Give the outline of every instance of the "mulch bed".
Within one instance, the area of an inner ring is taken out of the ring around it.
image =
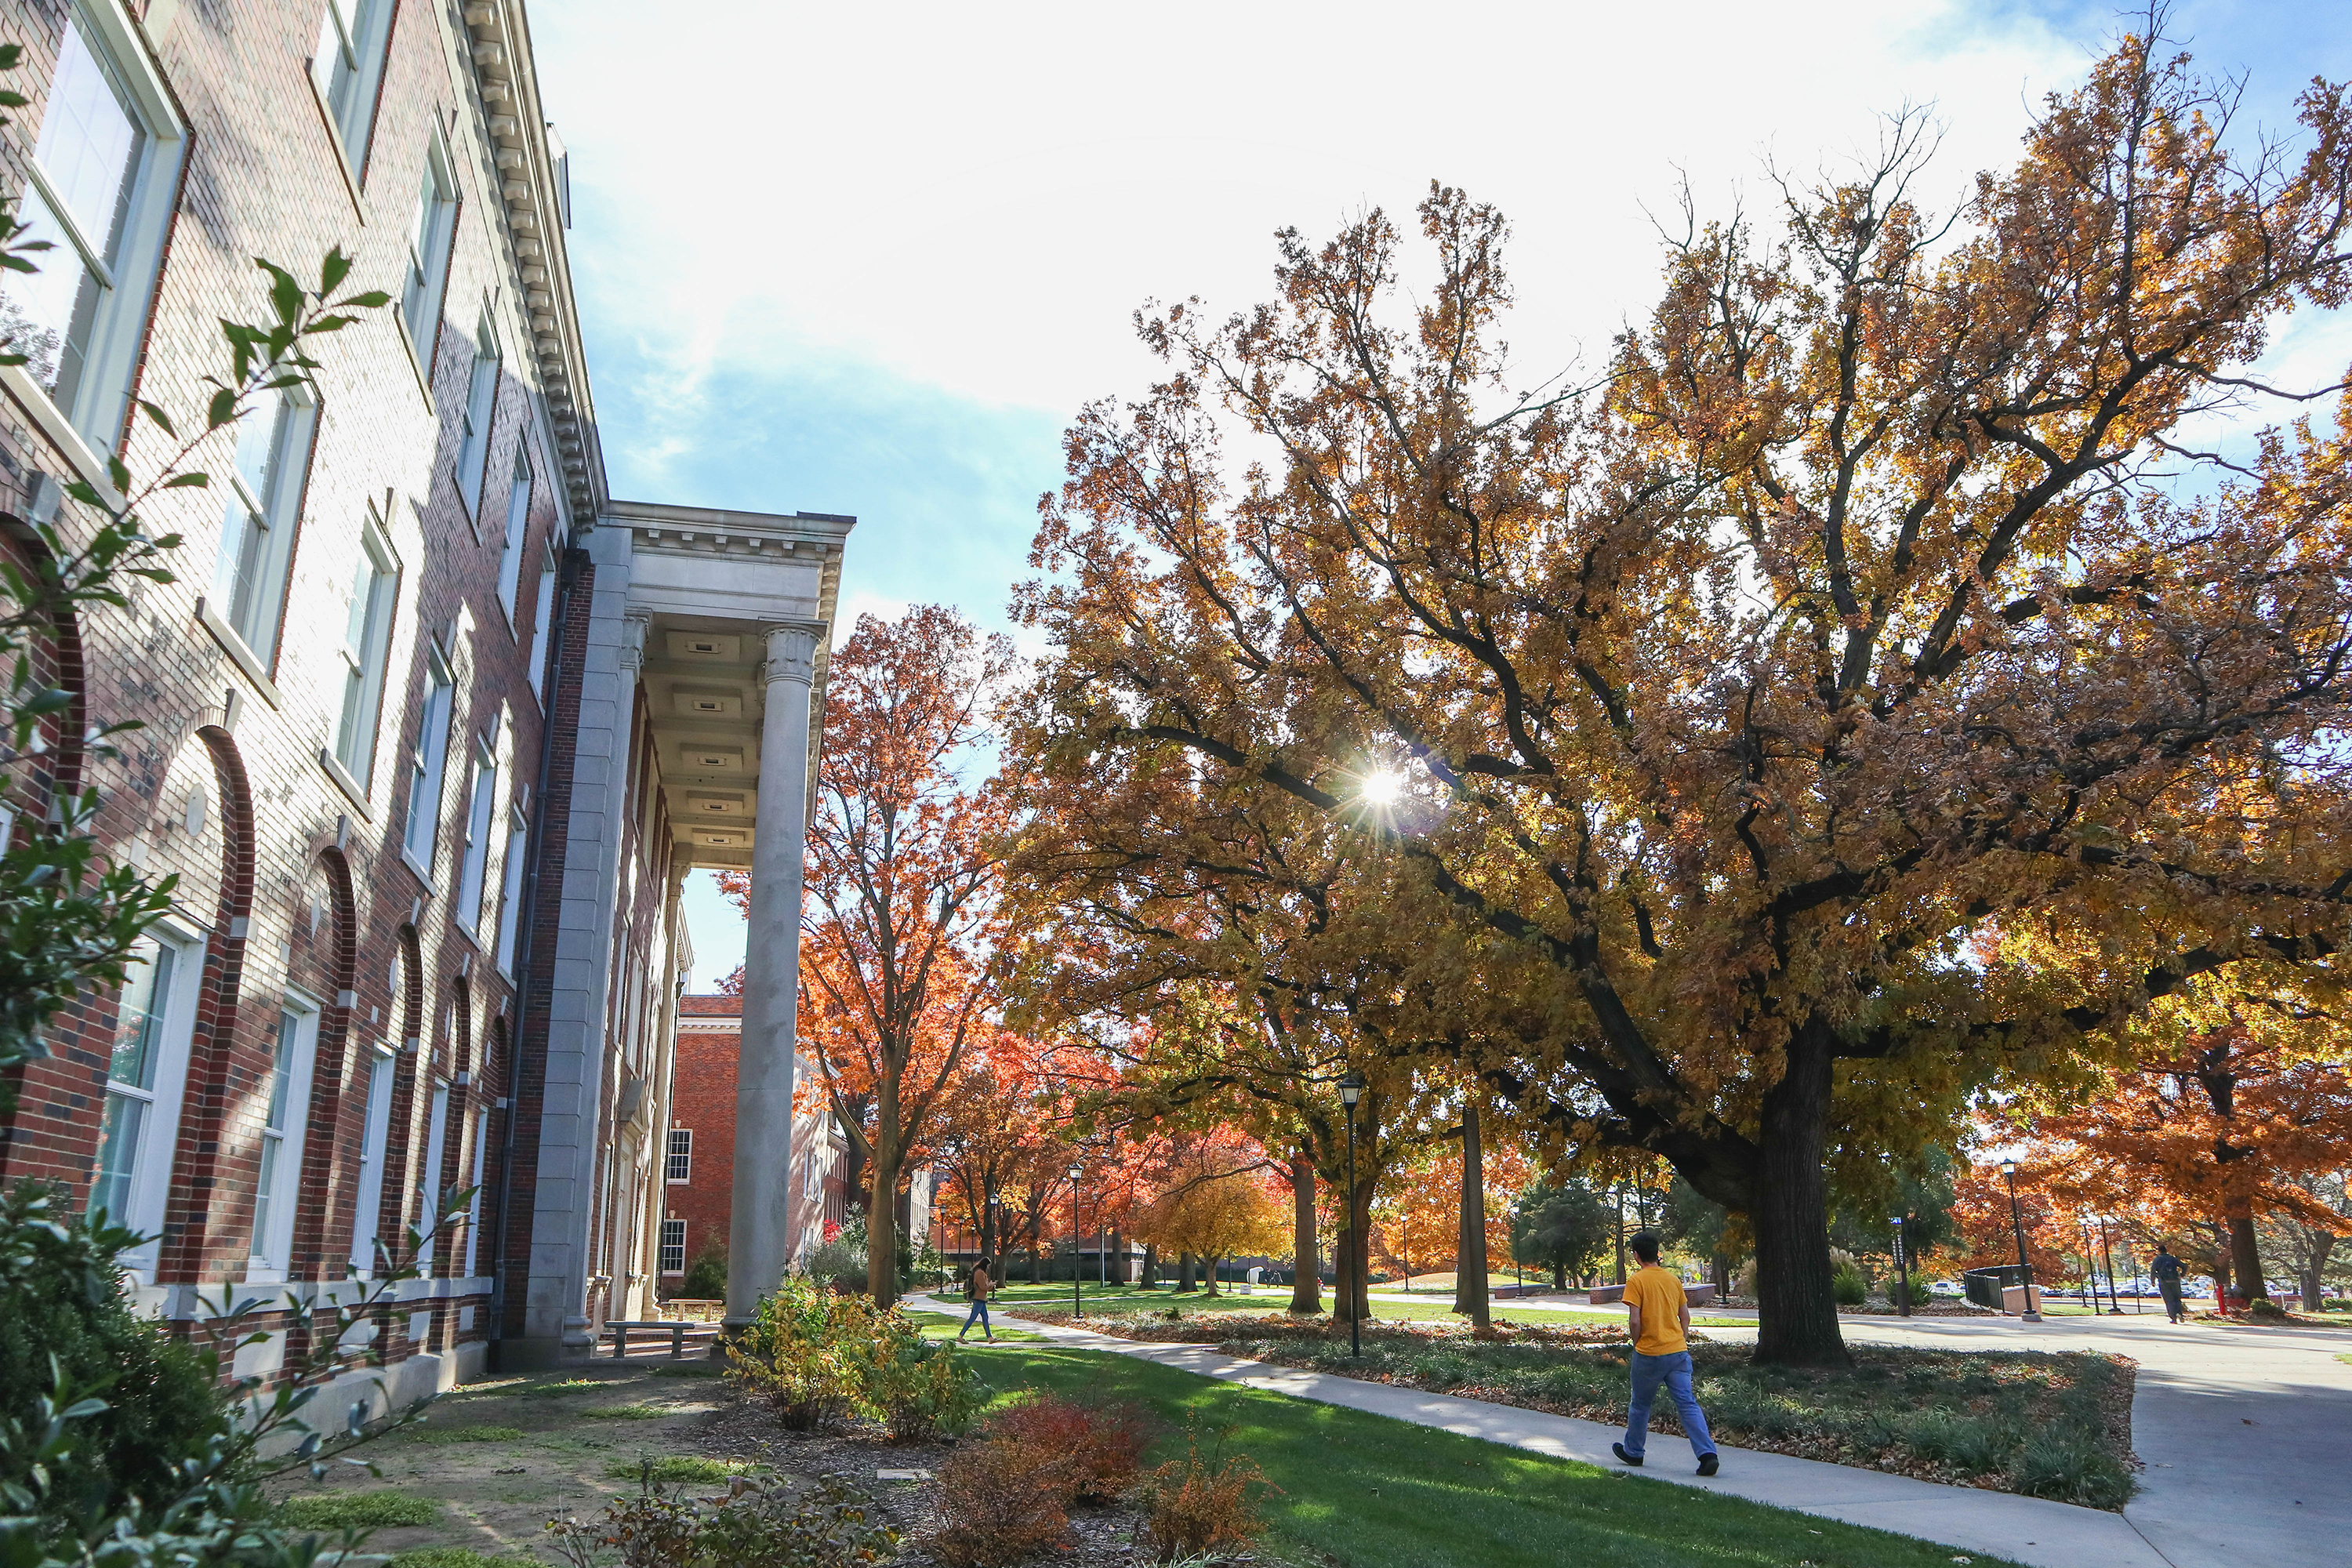
[[[935,1479],[910,1483],[880,1481],[877,1469],[920,1469],[936,1474],[955,1445],[891,1445],[878,1427],[854,1424],[842,1430],[814,1435],[785,1432],[769,1411],[751,1400],[733,1398],[691,1434],[691,1449],[708,1458],[748,1461],[802,1477],[835,1479],[865,1498],[881,1521],[901,1531],[901,1549],[892,1563],[904,1568],[940,1568],[925,1546],[925,1535],[939,1521],[939,1486]],[[1145,1514],[1126,1502],[1106,1505],[1082,1501],[1070,1509],[1071,1541],[1066,1550],[1047,1554],[1056,1568],[1127,1568],[1154,1561],[1149,1547],[1135,1544]]]

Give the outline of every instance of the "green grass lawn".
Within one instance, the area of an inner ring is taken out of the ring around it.
[[[955,1340],[966,1319],[962,1314],[950,1315],[919,1310],[901,1308],[903,1315],[919,1327],[925,1340]],[[1030,1342],[1041,1341],[1045,1337],[1028,1330],[1014,1328],[999,1322],[994,1325],[994,1336],[997,1342]],[[969,1342],[981,1342],[980,1330],[975,1324]]]
[[[1283,1491],[1265,1500],[1263,1511],[1282,1542],[1334,1557],[1353,1568],[1556,1568],[1562,1563],[1607,1563],[1614,1568],[1713,1568],[1717,1565],[1811,1565],[1815,1568],[1948,1568],[1953,1549],[1566,1461],[1552,1459],[1390,1419],[1223,1384],[1147,1362],[1078,1351],[1003,1348],[973,1352],[983,1374],[1001,1393],[1041,1388],[1093,1403],[1128,1401],[1154,1411],[1171,1429],[1154,1457],[1181,1452],[1187,1420],[1204,1436],[1220,1433],[1225,1453],[1250,1456]],[[2003,1562],[1971,1552],[1980,1568]]]

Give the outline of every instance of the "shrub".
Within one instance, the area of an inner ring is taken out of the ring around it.
[[[739,1481],[726,1502],[709,1513],[694,1538],[693,1568],[845,1568],[886,1561],[895,1553],[900,1537],[896,1530],[875,1522],[865,1500],[836,1479],[826,1479],[803,1489],[780,1481],[763,1486]]]
[[[158,1498],[176,1491],[178,1463],[227,1428],[226,1408],[210,1355],[173,1341],[138,1315],[122,1293],[116,1254],[128,1233],[93,1231],[55,1191],[23,1183],[6,1199],[7,1255],[0,1268],[0,1421],[17,1419],[35,1431],[47,1425],[34,1403],[52,1388],[52,1362],[77,1398],[97,1396],[107,1407],[77,1424],[70,1449],[47,1465],[51,1484],[42,1511],[54,1521],[73,1521],[126,1492]],[[23,1483],[39,1461],[30,1447],[0,1446],[0,1487]]]
[[[1734,1278],[1732,1294],[1753,1300],[1757,1294],[1758,1262],[1751,1258],[1742,1266]]]
[[[803,1260],[798,1272],[814,1280],[829,1283],[838,1280],[854,1281],[862,1288],[867,1277],[866,1253],[863,1246],[837,1237],[811,1250]]]
[[[1165,1463],[1153,1472],[1148,1486],[1148,1536],[1160,1563],[1242,1547],[1265,1529],[1250,1492],[1254,1487],[1279,1492],[1255,1462],[1243,1456],[1223,1460],[1215,1452],[1204,1459],[1198,1452],[1197,1436],[1191,1436],[1185,1460]]]
[[[1062,1542],[1068,1532],[1066,1507],[1081,1479],[1070,1457],[1035,1442],[1003,1438],[961,1448],[942,1465],[939,1477],[940,1521],[927,1542],[933,1556],[950,1568],[1005,1568]]]
[[[992,1394],[986,1384],[949,1345],[926,1342],[914,1323],[895,1311],[877,1315],[876,1336],[854,1354],[860,1384],[857,1395],[859,1405],[884,1422],[893,1443],[918,1443],[962,1433]]]
[[[441,1515],[440,1504],[427,1498],[389,1489],[363,1491],[326,1491],[295,1495],[280,1504],[278,1511],[280,1521],[294,1529],[318,1531],[429,1525],[437,1522]]]
[[[1093,1410],[1055,1395],[1039,1394],[1013,1403],[989,1415],[982,1433],[991,1440],[1024,1442],[1069,1456],[1080,1475],[1073,1495],[1105,1501],[1116,1499],[1134,1481],[1153,1433],[1149,1416],[1131,1405]]]
[[[1850,1261],[1838,1266],[1832,1275],[1832,1295],[1840,1305],[1859,1306],[1864,1302],[1868,1294],[1867,1284],[1859,1268]]]
[[[713,1238],[690,1261],[676,1295],[691,1300],[723,1300],[727,1288],[728,1251],[724,1245]]]
[[[729,1378],[769,1403],[782,1424],[789,1430],[814,1431],[837,1417],[860,1391],[861,1355],[877,1336],[880,1315],[865,1298],[836,1295],[806,1278],[793,1275],[761,1302],[758,1315],[729,1349]]]

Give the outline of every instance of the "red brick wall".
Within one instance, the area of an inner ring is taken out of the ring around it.
[[[694,1131],[692,1181],[665,1185],[665,1215],[687,1221],[686,1250],[688,1262],[714,1240],[725,1247],[730,1213],[734,1160],[734,1124],[741,1002],[740,996],[691,994],[681,998],[673,1092],[673,1125]],[[730,1026],[719,1030],[695,1027],[695,1019],[727,1018]],[[675,1293],[677,1280],[665,1280],[664,1289]]]
[[[80,629],[90,718],[143,724],[87,769],[106,797],[100,834],[111,851],[183,879],[177,898],[188,923],[210,931],[159,1280],[213,1283],[244,1275],[257,1163],[261,1091],[271,1069],[278,996],[296,986],[322,1004],[290,1271],[298,1278],[339,1279],[351,1247],[368,1055],[376,1042],[419,1037],[418,1053],[399,1055],[382,1234],[418,1218],[418,1170],[434,1084],[468,1070],[473,1082],[451,1090],[444,1181],[473,1170],[472,1111],[506,1091],[507,1061],[484,1059],[483,1038],[513,1001],[491,958],[507,801],[538,773],[542,724],[525,669],[541,544],[558,525],[559,476],[540,468],[515,628],[495,599],[509,479],[530,401],[530,338],[470,81],[452,75],[446,18],[427,0],[404,0],[396,11],[363,180],[368,222],[347,190],[305,72],[320,14],[307,0],[210,0],[180,6],[151,52],[188,123],[188,156],[133,392],[191,424],[226,362],[215,321],[260,315],[266,285],[256,255],[310,275],[331,245],[355,257],[354,285],[398,289],[407,223],[433,124],[452,125],[462,205],[425,396],[390,310],[321,343],[319,410],[270,685],[250,681],[196,620],[221,539],[220,489],[168,491],[149,509],[150,531],[181,532],[174,584],[137,585],[128,609],[94,614]],[[364,805],[346,797],[317,760],[335,721],[343,601],[362,517],[390,498],[384,523],[402,569],[375,757]],[[87,1192],[114,1005],[101,997],[58,1020],[51,1058],[25,1070],[19,1110],[0,1142],[0,1181],[37,1174]],[[454,622],[458,687],[430,883],[402,863],[404,765],[421,714],[426,642]],[[480,945],[452,921],[472,738],[497,721],[502,768]],[[454,478],[473,322],[492,297],[507,347],[478,521],[465,508]],[[0,12],[0,37],[27,45],[28,65],[6,84],[33,100],[0,143],[0,186],[19,189],[65,15],[60,0],[37,0]],[[26,468],[71,475],[26,405],[0,396],[0,502],[22,510]],[[173,444],[142,422],[121,454],[135,477],[155,475]],[[175,829],[190,791],[205,798],[204,833]],[[487,1321],[458,1331],[453,1301],[435,1333],[449,1341],[480,1338]],[[216,439],[192,460],[221,470],[227,443]],[[394,954],[406,951],[404,995],[391,990]],[[541,897],[541,923],[552,926],[554,898]]]

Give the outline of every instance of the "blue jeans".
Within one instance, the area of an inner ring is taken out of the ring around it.
[[[1624,1446],[1628,1454],[1638,1458],[1643,1455],[1654,1402],[1661,1381],[1666,1385],[1696,1456],[1702,1458],[1716,1452],[1706,1420],[1693,1391],[1691,1357],[1685,1352],[1657,1357],[1636,1352],[1632,1357],[1632,1398]]]
[[[976,1298],[972,1302],[966,1322],[960,1333],[968,1333],[970,1328],[976,1320],[982,1328],[983,1332],[992,1338],[992,1330],[990,1323],[987,1300]]]

